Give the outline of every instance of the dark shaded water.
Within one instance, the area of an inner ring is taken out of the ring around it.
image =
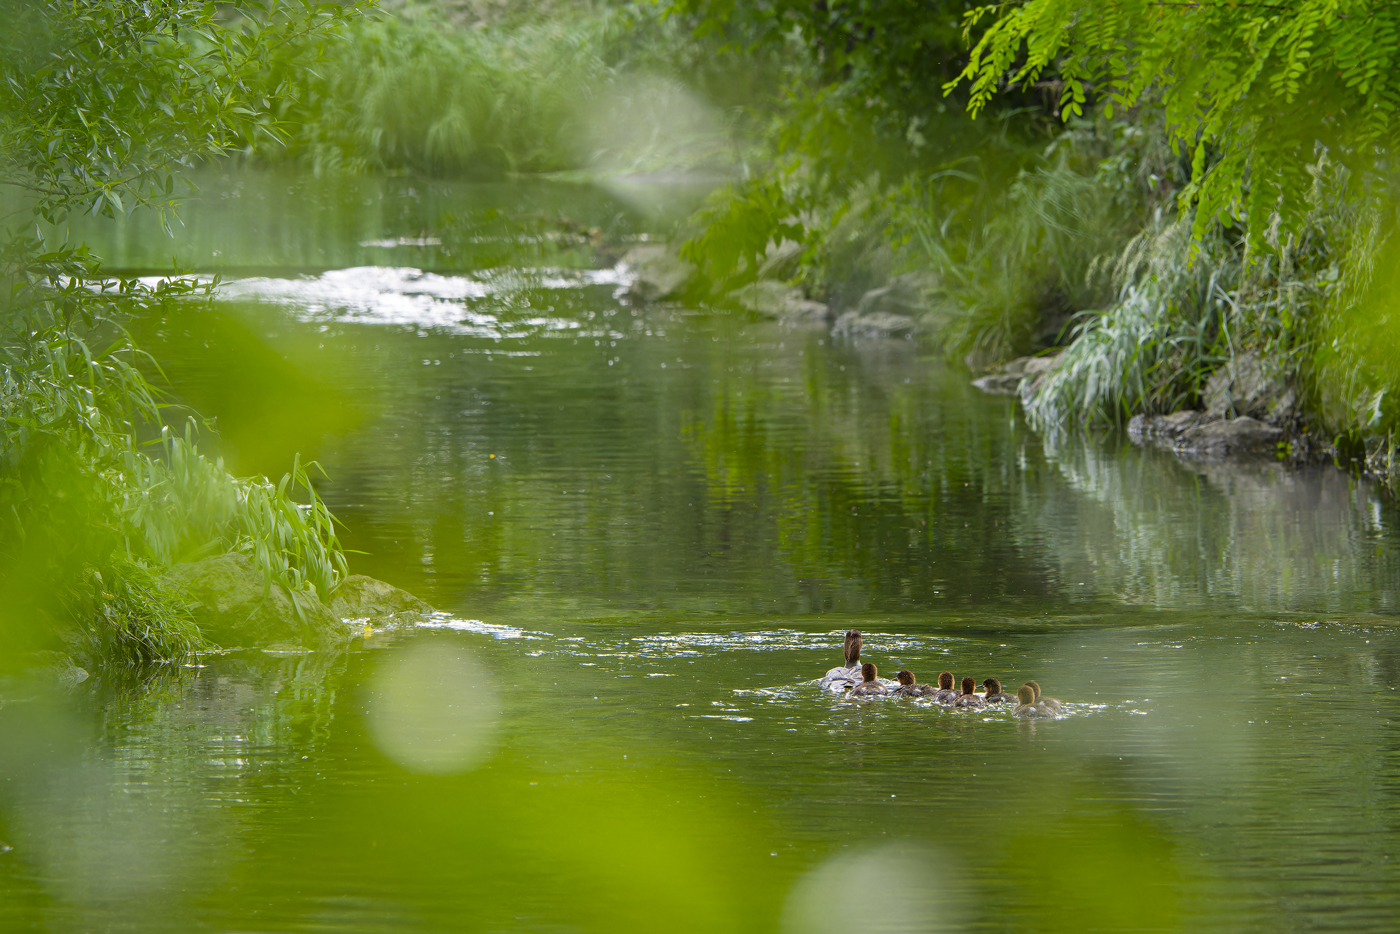
[[[237,281],[218,306],[182,308],[138,328],[190,404],[217,419],[226,458],[240,470],[281,471],[298,450],[326,467],[325,496],[346,523],[353,568],[412,589],[451,615],[415,633],[371,633],[341,650],[285,656],[247,649],[127,680],[100,674],[66,693],[17,693],[0,710],[0,931],[1216,931],[1392,930],[1400,918],[1397,869],[1400,721],[1395,510],[1374,492],[1334,469],[1188,465],[1105,438],[1048,443],[1026,429],[1008,400],[980,396],[930,348],[913,341],[833,342],[828,335],[678,307],[637,307],[618,295],[626,271],[591,275],[516,266],[468,275],[448,261],[356,270],[300,261],[314,275]],[[831,698],[806,682],[839,661],[840,631],[858,625],[880,670],[1036,679],[1070,711],[1057,722],[1017,723],[1005,711],[957,713],[903,700]],[[352,235],[323,234],[336,256],[353,238],[435,236],[360,217]],[[589,207],[570,201],[553,211],[589,220]],[[447,191],[471,211],[472,191]]]

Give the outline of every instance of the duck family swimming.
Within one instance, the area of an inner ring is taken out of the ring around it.
[[[831,669],[818,681],[822,688],[856,697],[887,696],[906,698],[930,698],[940,705],[959,709],[984,710],[996,705],[1013,704],[1012,715],[1018,718],[1055,718],[1063,713],[1063,705],[1056,699],[1042,696],[1038,683],[1033,680],[1025,682],[1015,695],[1004,691],[998,678],[985,678],[980,685],[984,693],[976,693],[979,685],[974,677],[968,676],[961,679],[960,690],[954,688],[955,676],[946,670],[939,673],[937,686],[918,682],[914,672],[908,669],[900,670],[896,677],[897,684],[886,685],[879,680],[877,665],[869,662],[861,664],[860,656],[863,645],[863,635],[858,629],[846,631],[843,647],[844,666]]]

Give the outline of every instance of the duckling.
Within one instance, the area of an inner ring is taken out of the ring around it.
[[[1029,682],[1018,689],[1017,696],[1018,703],[1012,712],[1013,717],[1030,719],[1050,717],[1055,715],[1036,705],[1035,691]]]
[[[979,695],[975,693],[976,683],[974,677],[963,677],[961,684],[963,692],[956,698],[955,707],[978,709],[986,708],[987,702]]]
[[[1036,705],[1054,715],[1058,715],[1062,710],[1061,702],[1054,698],[1042,697],[1040,687],[1036,681],[1032,680],[1025,683],[1033,689]]]
[[[877,667],[872,663],[865,663],[861,668],[863,682],[852,689],[851,694],[857,696],[879,695],[888,693],[886,688],[877,681]]]
[[[846,632],[843,648],[843,655],[846,662],[846,666],[830,669],[820,680],[820,686],[824,688],[846,690],[858,683],[861,675],[859,658],[862,646],[862,635],[859,630],[851,629]]]
[[[933,697],[938,703],[946,705],[954,705],[959,695],[957,691],[953,689],[954,677],[951,673],[945,670],[938,677],[939,689]]]
[[[896,676],[900,686],[889,692],[897,696],[914,697],[925,697],[935,695],[938,690],[929,684],[917,683],[914,674],[908,670],[901,670]]]
[[[1016,696],[1003,691],[999,680],[994,678],[987,678],[981,684],[986,688],[985,701],[989,704],[993,703],[1014,702],[1018,699]]]

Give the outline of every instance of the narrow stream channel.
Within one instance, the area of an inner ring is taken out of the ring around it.
[[[1047,439],[1028,430],[1011,400],[980,395],[932,346],[917,340],[839,341],[828,333],[627,298],[625,268],[584,268],[582,252],[538,236],[515,265],[486,263],[443,218],[495,217],[558,217],[626,243],[663,229],[673,201],[584,188],[420,186],[396,179],[336,189],[255,176],[210,181],[175,243],[142,226],[84,231],[97,250],[147,273],[173,250],[185,266],[229,273],[221,299],[134,324],[184,400],[217,423],[223,455],[238,471],[280,473],[298,452],[324,467],[323,495],[344,524],[352,567],[418,593],[444,613],[417,632],[368,632],[341,651],[294,653],[242,648],[126,679],[101,673],[66,692],[35,692],[0,709],[0,931],[74,932],[705,932],[1394,931],[1400,910],[1400,565],[1394,504],[1337,469],[1185,463],[1112,436]],[[1068,709],[1058,721],[1016,722],[1008,710],[952,711],[921,701],[830,696],[812,681],[837,663],[847,627],[865,632],[865,660],[933,682],[941,669],[1015,685],[1033,677]]]

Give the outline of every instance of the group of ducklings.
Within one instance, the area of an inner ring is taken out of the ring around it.
[[[863,641],[860,630],[851,629],[846,634],[844,648],[845,667],[830,670],[820,681],[824,687],[846,687],[852,696],[876,696],[929,697],[941,705],[958,708],[984,709],[994,704],[1016,703],[1011,715],[1018,718],[1052,718],[1061,714],[1062,706],[1057,699],[1042,696],[1039,685],[1033,680],[1023,684],[1014,695],[1004,692],[997,678],[987,678],[981,684],[986,693],[976,694],[978,684],[972,676],[961,679],[961,691],[954,690],[954,677],[948,670],[940,673],[937,686],[918,682],[912,672],[906,669],[897,673],[898,686],[888,687],[879,681],[877,665],[868,662],[861,664],[859,659]],[[858,673],[861,681],[854,680]]]

